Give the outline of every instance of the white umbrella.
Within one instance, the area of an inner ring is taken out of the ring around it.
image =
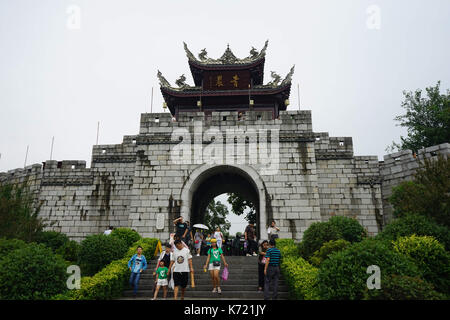
[[[194,227],[193,228],[203,229],[207,230],[210,228],[203,224],[196,224],[192,226]]]

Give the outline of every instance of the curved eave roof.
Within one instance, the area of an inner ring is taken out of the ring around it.
[[[229,69],[231,70],[246,69],[254,67],[260,64],[264,64],[265,60],[265,55],[255,60],[249,61],[245,61],[239,60],[233,63],[203,63],[197,60],[188,59],[189,65],[192,67],[203,70],[220,70]]]
[[[211,96],[244,96],[249,94],[249,89],[241,90],[217,90],[201,91],[201,89],[197,87],[182,89],[174,89],[166,87],[161,87],[162,93],[175,97],[191,97],[200,96],[204,97]],[[286,91],[289,96],[290,91],[291,83],[286,84],[281,86],[275,87],[268,87],[252,88],[250,91],[250,95],[271,95]]]

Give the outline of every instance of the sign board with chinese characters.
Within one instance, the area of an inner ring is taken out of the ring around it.
[[[239,90],[248,89],[251,79],[250,72],[246,70],[240,71],[216,71],[204,72],[203,83],[203,90]]]

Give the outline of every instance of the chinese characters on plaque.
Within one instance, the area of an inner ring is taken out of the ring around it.
[[[205,72],[203,84],[204,84],[204,90],[219,90],[248,89],[250,82],[250,76],[249,72],[235,71],[215,71],[213,72]]]

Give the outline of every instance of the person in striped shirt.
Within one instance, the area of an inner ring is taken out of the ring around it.
[[[266,262],[264,272],[265,277],[264,292],[264,299],[269,301],[270,293],[270,288],[273,284],[273,290],[272,299],[276,301],[278,294],[278,283],[280,275],[280,270],[281,254],[280,250],[276,246],[276,242],[274,238],[269,241],[269,248],[266,253],[265,258],[266,256]]]

